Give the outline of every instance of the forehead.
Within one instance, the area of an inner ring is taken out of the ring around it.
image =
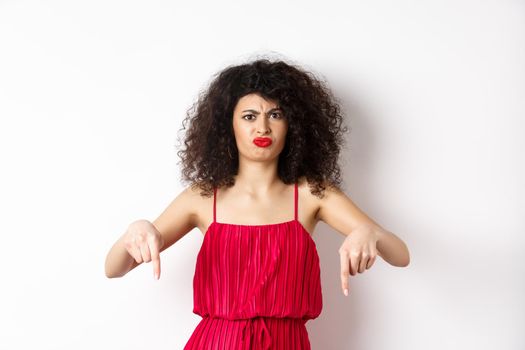
[[[240,111],[246,108],[251,108],[267,110],[267,109],[272,108],[278,107],[277,101],[268,99],[268,100],[264,99],[263,97],[258,94],[253,93],[244,96],[240,98],[236,105],[235,109]]]

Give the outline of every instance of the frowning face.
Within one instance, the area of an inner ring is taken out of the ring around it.
[[[239,158],[244,157],[253,160],[267,161],[278,157],[284,147],[288,128],[288,122],[276,101],[266,100],[258,94],[253,93],[241,97],[234,109],[233,116],[233,128],[237,146],[239,153]]]

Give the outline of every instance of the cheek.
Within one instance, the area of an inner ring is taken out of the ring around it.
[[[247,127],[240,126],[238,125],[234,125],[233,129],[235,138],[238,143],[245,143],[249,141],[250,141],[250,129]]]
[[[285,125],[285,128],[284,126],[280,132],[280,136],[281,134],[280,138],[282,143],[284,144],[286,140],[288,131],[288,129]]]

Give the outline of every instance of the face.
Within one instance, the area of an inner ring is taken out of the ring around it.
[[[255,160],[270,160],[278,157],[285,145],[286,134],[288,129],[288,122],[278,104],[274,101],[266,100],[257,94],[248,94],[239,99],[233,113],[233,128],[237,147],[239,151],[239,156]]]

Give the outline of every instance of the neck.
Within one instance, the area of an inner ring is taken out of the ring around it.
[[[270,192],[283,185],[283,183],[277,174],[277,168],[278,164],[276,160],[265,162],[260,161],[244,160],[245,161],[240,161],[238,174],[235,177],[235,186],[247,193],[258,194],[265,194]]]

